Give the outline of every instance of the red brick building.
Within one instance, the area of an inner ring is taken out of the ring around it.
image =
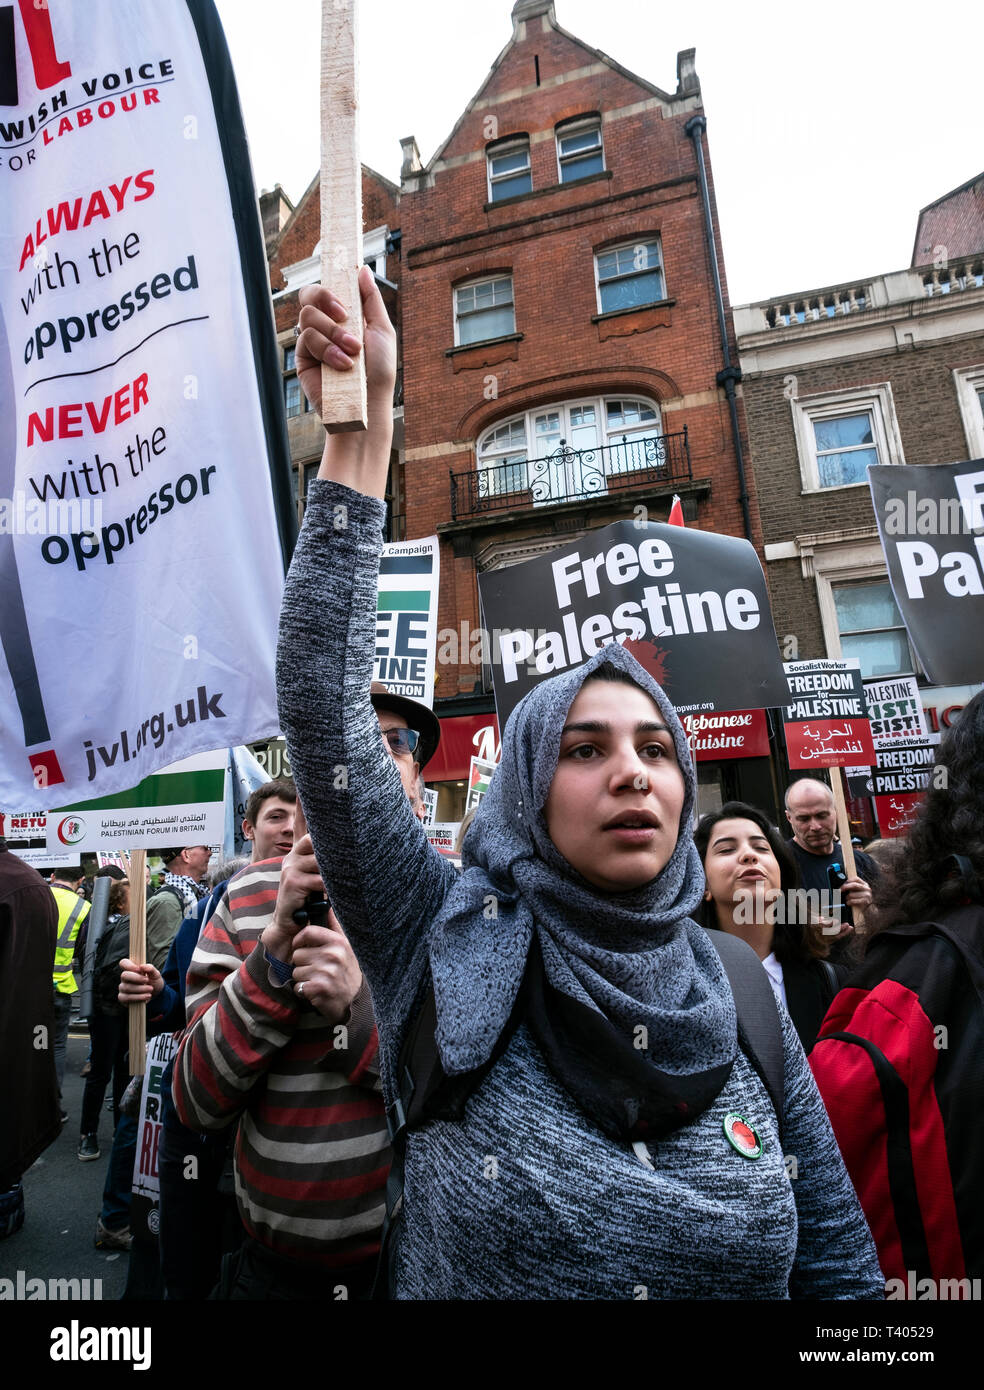
[[[298,292],[303,286],[320,281],[320,200],[319,179],[316,175],[294,209],[279,184],[270,192],[261,193],[260,205],[269,261],[276,331],[280,354],[295,493],[300,520],[307,484],[317,473],[324,444],[324,432],[319,417],[309,409],[294,372],[294,329],[299,314]],[[401,263],[398,251],[399,188],[377,172],[363,165],[363,260],[373,268],[389,312],[399,332],[399,298]],[[389,492],[391,539],[397,539],[402,520],[401,471],[399,461],[402,438],[401,383],[395,405],[395,440]]]
[[[676,493],[689,523],[761,541],[751,477],[743,483],[744,435],[736,394],[737,360],[694,50],[678,53],[676,89],[667,92],[559,27],[551,0],[518,0],[512,11],[512,35],[445,142],[425,166],[412,135],[404,140],[400,190],[364,169],[366,258],[387,235],[377,274],[399,290],[405,421],[398,407],[391,506],[394,538],[441,537],[440,630],[435,709],[445,722],[446,737],[428,780],[446,784],[438,819],[458,819],[473,736],[493,724],[492,675],[470,637],[479,627],[478,574],[569,543],[588,530],[642,514],[664,521]],[[317,278],[318,200],[316,180],[273,242],[272,283],[288,392],[297,285]],[[700,765],[707,805],[739,793],[764,805],[776,804],[768,757]],[[291,442],[303,496],[305,473],[319,458],[323,436],[292,394]],[[265,215],[279,225],[276,189]]]
[[[950,260],[975,255],[984,245],[984,172],[920,210],[911,263],[913,267],[931,265],[942,270]]]
[[[513,33],[482,86],[430,162],[423,166],[414,138],[406,138],[399,209],[403,257],[402,308],[406,419],[404,466],[407,537],[438,533],[442,541],[438,712],[447,717],[492,714],[490,671],[471,661],[469,634],[479,626],[478,573],[529,558],[646,507],[652,520],[665,520],[674,492],[682,496],[686,518],[705,529],[745,534],[735,434],[720,373],[725,369],[711,257],[717,262],[725,315],[729,305],[693,51],[678,54],[676,91],[666,92],[560,28],[549,0],[522,0],[513,6]],[[701,141],[715,249],[709,246],[695,140]]]

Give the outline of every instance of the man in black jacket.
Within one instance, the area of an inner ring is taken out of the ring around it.
[[[831,890],[828,869],[837,862],[844,868],[843,848],[836,838],[836,818],[833,795],[829,787],[811,778],[801,778],[791,784],[786,793],[785,802],[787,816],[794,835],[787,843],[798,863],[804,889],[829,894]],[[868,855],[855,851],[855,860],[858,876],[846,880],[841,887],[843,901],[852,909],[864,910],[870,907],[872,899],[870,884],[877,879],[877,868]]]

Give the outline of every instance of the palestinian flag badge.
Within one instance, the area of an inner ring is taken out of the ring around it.
[[[734,1112],[730,1112],[725,1116],[723,1126],[725,1137],[734,1149],[743,1157],[752,1160],[758,1159],[763,1151],[762,1142],[754,1128],[740,1115]]]

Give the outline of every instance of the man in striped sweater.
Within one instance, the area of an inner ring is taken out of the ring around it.
[[[179,1116],[188,1127],[214,1131],[241,1120],[235,1151],[236,1192],[248,1240],[223,1270],[220,1295],[236,1299],[355,1298],[369,1293],[377,1255],[390,1157],[377,1064],[377,1039],[368,987],[333,913],[327,926],[298,927],[292,916],[312,892],[323,893],[309,837],[302,837],[283,861],[252,865],[236,877],[200,938],[188,972],[186,1001],[188,1025],[175,1066],[172,1094]]]
[[[325,891],[298,803],[292,851],[280,863],[255,864],[239,874],[200,937],[187,975],[187,1028],[174,1068],[173,1099],[181,1120],[192,1129],[219,1130],[241,1117],[235,1157],[237,1199],[248,1240],[224,1270],[219,1293],[228,1298],[355,1298],[369,1295],[380,1245],[390,1153],[378,1065],[378,1043],[368,987],[334,912],[325,926],[298,926],[292,914]],[[429,708],[374,683],[371,695],[383,741],[398,770],[405,795],[414,802],[419,774],[439,744],[441,724]]]

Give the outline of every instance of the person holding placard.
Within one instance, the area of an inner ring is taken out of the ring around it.
[[[815,779],[803,777],[793,782],[787,790],[785,798],[786,815],[793,833],[787,843],[797,862],[804,888],[829,895],[831,891],[828,872],[833,865],[844,866],[842,846],[836,837],[836,817],[833,795],[829,787]],[[859,877],[845,880],[841,886],[842,897],[849,909],[865,910],[870,907],[872,897],[870,885],[877,879],[877,867],[867,855],[856,850],[854,858]]]
[[[689,829],[697,786],[681,724],[656,681],[617,643],[529,692],[504,730],[502,759],[465,842],[461,874],[428,843],[380,741],[370,700],[379,558],[391,436],[396,339],[370,272],[361,271],[369,419],[367,433],[329,436],[285,589],[278,657],[279,714],[325,887],[373,992],[390,1126],[403,1151],[402,1211],[395,1225],[391,1290],[397,1298],[879,1298],[884,1289],[873,1246],[788,1015],[777,1016],[783,1137],[769,1092],[739,1042],[736,1000],[712,937],[689,919],[703,893],[704,879]],[[302,289],[297,373],[315,409],[320,403],[321,364],[347,372],[363,344],[345,331],[346,309],[326,289]],[[399,1059],[430,1010],[432,1024],[427,1095],[434,1109],[408,1128]],[[770,989],[746,947],[732,942],[730,969],[749,958],[769,1009],[775,1009]],[[799,1159],[800,1177],[790,1184],[782,1141]]]

